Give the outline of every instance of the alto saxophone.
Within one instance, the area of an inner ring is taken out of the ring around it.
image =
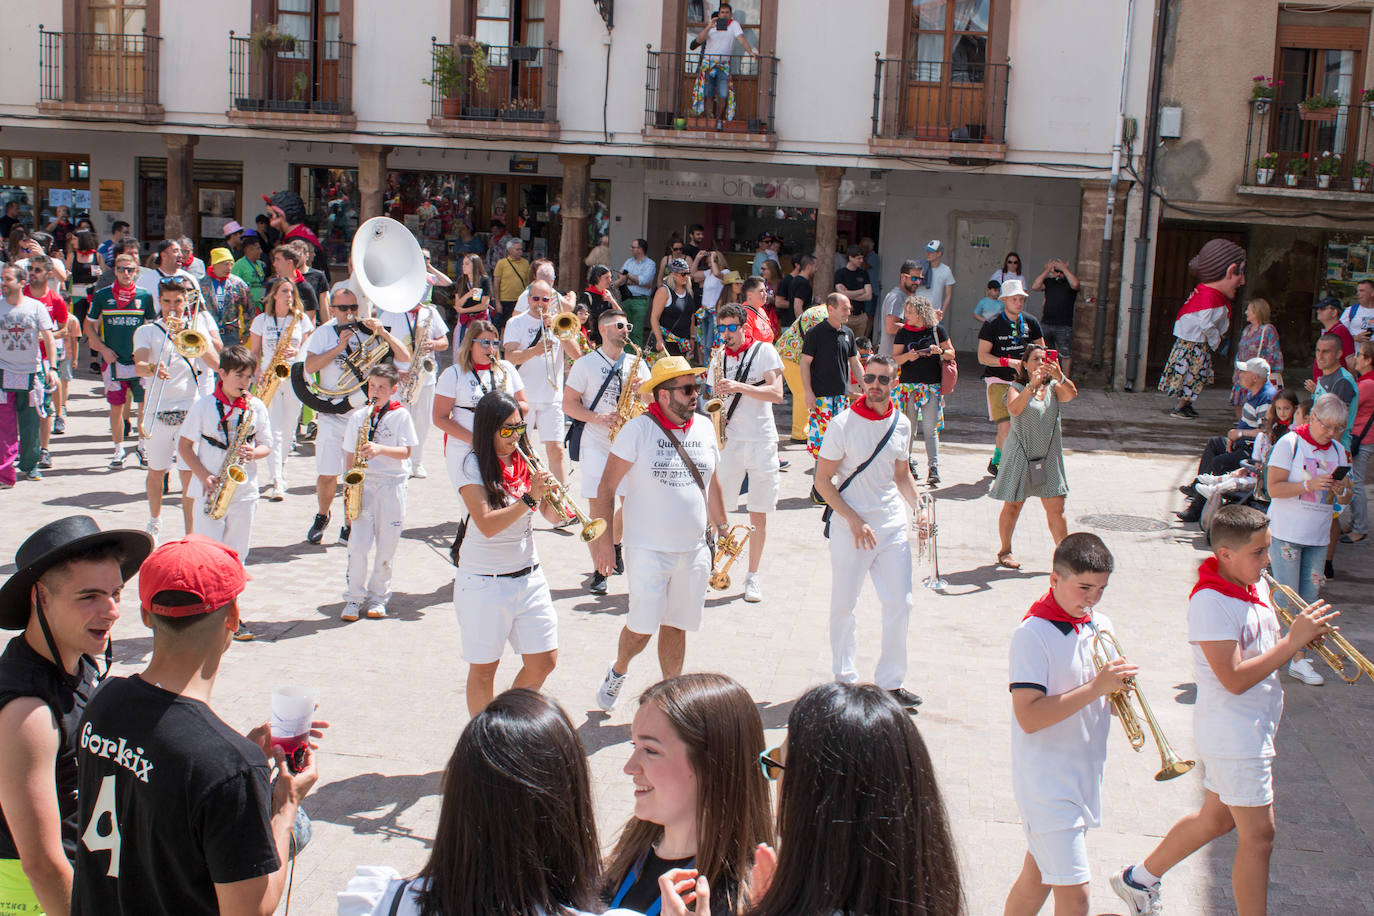
[[[210,518],[217,520],[223,518],[227,512],[237,487],[245,481],[247,476],[241,454],[242,448],[254,434],[255,424],[250,408],[244,410],[244,415],[227,447],[225,456],[218,474],[215,488],[205,495],[204,513]]]
[[[363,489],[368,462],[363,453],[363,447],[369,440],[369,422],[371,410],[368,416],[361,421],[353,453],[354,457],[352,465],[343,475],[344,491],[343,501],[345,518],[348,523],[355,521],[361,514],[363,499]]]
[[[617,400],[616,411],[617,416],[609,430],[609,438],[613,441],[625,423],[643,413],[646,408],[643,402],[638,396],[637,374],[642,361],[642,354],[638,347],[627,341],[624,346],[634,354],[628,374],[622,379],[621,390]]]
[[[719,450],[725,447],[727,439],[725,426],[727,419],[723,410],[724,402],[719,393],[719,384],[724,378],[723,355],[723,347],[717,347],[712,350],[708,366],[708,375],[712,396],[705,404],[705,411],[713,426]]]
[[[421,319],[413,334],[412,346],[413,352],[411,361],[399,384],[399,401],[408,406],[413,405],[418,397],[426,374],[434,372],[437,366],[434,357],[422,349],[429,340],[429,334],[433,313],[430,307],[423,307]]]
[[[285,354],[290,345],[294,330],[299,318],[293,311],[290,321],[279,338],[270,361],[264,371],[261,382],[254,386],[253,392],[266,406],[270,404],[280,384],[290,378],[291,370]]]

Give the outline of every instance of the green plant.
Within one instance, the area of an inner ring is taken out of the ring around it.
[[[421,81],[424,85],[438,88],[441,95],[448,98],[456,98],[461,91],[466,71],[463,60],[458,57],[452,45],[441,45],[435,44],[432,48],[432,76]]]
[[[1285,170],[1287,174],[1293,175],[1298,177],[1305,176],[1308,171],[1310,163],[1310,157],[1308,153],[1304,152],[1299,156],[1295,156],[1289,159]]]
[[[1366,89],[1361,94],[1358,100],[1360,104],[1367,104],[1374,103],[1374,89]]]
[[[298,72],[294,77],[292,81],[292,96],[290,101],[295,102],[303,101],[310,84],[309,76],[303,72]]]
[[[1276,87],[1284,85],[1282,80],[1275,80],[1271,77],[1260,75],[1253,77],[1252,95],[1251,99],[1274,99]]]
[[[1352,177],[1363,179],[1369,179],[1371,172],[1371,164],[1369,160],[1360,159],[1356,161],[1352,167]]]
[[[1267,152],[1254,161],[1256,169],[1273,169],[1277,167],[1278,163],[1278,152]]]
[[[296,40],[295,36],[283,31],[276,22],[265,22],[259,21],[249,36],[249,42],[254,54],[260,57],[265,53],[282,51],[289,52],[294,51],[296,46]]]
[[[1337,108],[1343,104],[1342,98],[1338,95],[1333,93],[1329,94],[1321,94],[1312,96],[1305,99],[1300,103],[1301,107],[1309,111],[1313,111]]]
[[[1317,160],[1315,171],[1317,175],[1324,175],[1333,176],[1339,173],[1342,160],[1340,155],[1325,150]]]

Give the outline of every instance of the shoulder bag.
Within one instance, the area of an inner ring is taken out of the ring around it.
[[[581,438],[586,425],[585,421],[573,419],[570,423],[564,442],[567,447],[570,459],[574,461],[579,460]],[[622,353],[603,381],[588,409],[594,411],[605,393],[612,378],[618,376],[626,354]]]
[[[400,884],[388,910],[388,916],[397,916],[401,903],[408,892],[411,881],[406,879]]]
[[[958,380],[959,374],[957,360],[944,360],[941,356],[941,374],[940,393],[945,397],[953,393]],[[940,343],[938,329],[936,335],[936,343]]]
[[[891,438],[902,415],[900,411],[894,409],[892,421],[884,435],[872,453],[837,487],[837,491],[841,493],[875,460],[885,447]],[[813,485],[811,495],[814,502],[821,505],[826,505],[821,517],[824,525],[823,532],[827,539],[830,535],[830,522],[833,515],[833,508],[827,504]]]
[[[686,466],[703,497],[707,512],[707,522],[705,534],[707,544],[713,558],[715,554],[715,543],[714,532],[710,522],[710,516],[709,497],[705,481],[695,463],[687,454],[680,441],[672,431],[665,426],[653,412],[646,411],[644,415],[650,417],[671,443]]]

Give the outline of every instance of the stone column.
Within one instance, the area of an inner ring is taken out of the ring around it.
[[[182,236],[196,237],[196,203],[193,199],[192,169],[193,165],[193,150],[198,141],[198,135],[163,134],[167,152],[166,207],[163,238],[174,238]]]
[[[815,256],[818,262],[813,282],[814,295],[819,301],[833,291],[834,265],[833,256],[837,240],[838,196],[839,185],[845,169],[841,167],[817,166],[816,170],[819,184],[819,190],[816,229]]]
[[[563,167],[561,218],[561,233],[558,260],[559,286],[566,291],[577,291],[585,286],[583,260],[588,250],[586,230],[591,205],[590,194],[590,166],[594,157],[582,154],[560,154],[558,158]]]
[[[358,158],[358,179],[360,202],[360,223],[370,218],[383,215],[383,192],[386,180],[387,159],[392,147],[378,145],[356,144],[354,148]]]

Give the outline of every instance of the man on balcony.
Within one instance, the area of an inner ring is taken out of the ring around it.
[[[689,47],[694,50],[704,45],[704,52],[693,88],[692,111],[695,116],[704,115],[706,99],[710,98],[716,131],[723,130],[723,121],[733,120],[736,108],[731,77],[731,60],[737,41],[750,56],[759,56],[745,36],[742,27],[732,16],[732,9],[729,3],[722,3],[712,15],[711,20],[698,34]]]

